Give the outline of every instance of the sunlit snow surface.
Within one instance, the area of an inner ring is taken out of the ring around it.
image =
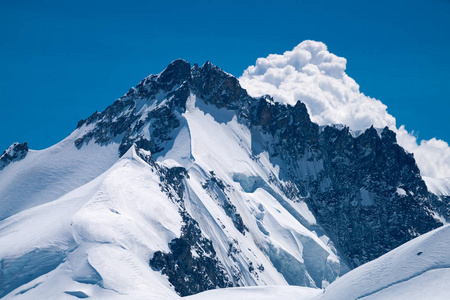
[[[77,149],[72,142],[88,128],[83,125],[64,141],[46,150],[30,152],[25,159],[11,164],[0,173],[0,198],[2,202],[0,228],[1,297],[5,299],[74,299],[87,297],[94,299],[179,299],[167,278],[151,268],[149,262],[155,251],[169,252],[169,242],[181,234],[182,219],[177,205],[162,192],[160,175],[137,155],[133,146],[120,160],[117,154],[118,145],[113,142],[102,146],[92,142]],[[322,281],[327,272],[339,270],[339,259],[305,202],[288,200],[280,188],[279,166],[273,164],[265,151],[254,156],[251,131],[239,122],[232,112],[209,105],[191,93],[187,103],[180,128],[171,146],[154,157],[158,164],[168,168],[184,166],[190,175],[184,180],[185,190],[184,201],[187,211],[198,223],[205,237],[211,240],[219,260],[229,274],[239,276],[239,285],[248,287],[209,291],[195,295],[191,299],[329,299],[355,299],[362,296],[371,299],[389,299],[390,295],[396,295],[395,299],[409,299],[411,287],[425,293],[426,285],[433,284],[437,298],[449,276],[446,268],[450,263],[448,247],[450,243],[449,227],[444,227],[410,242],[378,259],[350,272],[330,285],[325,291],[316,288],[296,287],[287,284],[300,284],[312,287],[329,284]],[[240,232],[224,209],[224,200],[235,206],[248,230]],[[217,189],[206,190],[204,185],[213,175],[221,180],[227,189],[226,195]],[[265,270],[257,273],[249,271],[251,265],[263,265]],[[321,166],[308,164],[303,167],[312,170]],[[229,251],[231,246],[236,248],[231,260]],[[362,190],[368,202],[371,196]]]
[[[218,300],[251,300],[255,299],[262,300],[298,300],[313,299],[323,292],[322,290],[304,287],[292,286],[260,286],[256,287],[232,288],[207,291],[196,295],[182,298],[188,300],[207,300],[211,299]]]
[[[323,300],[328,299],[434,299],[448,299],[449,295],[450,255],[449,247],[450,243],[450,225],[446,225],[419,237],[358,268],[351,271],[327,287],[319,299]]]
[[[148,265],[155,251],[170,252],[169,242],[180,235],[182,221],[177,205],[161,191],[161,180],[158,174],[131,149],[118,160],[116,143],[99,146],[92,141],[78,150],[72,142],[87,129],[84,124],[64,141],[48,149],[29,153],[25,159],[10,164],[0,174],[7,179],[0,182],[1,200],[12,205],[0,209],[6,219],[0,222],[0,246],[0,258],[2,265],[0,298],[7,292],[5,299],[71,299],[75,297],[108,298],[123,295],[156,299],[171,299],[178,296],[166,278]],[[188,99],[186,112],[182,116],[184,120],[172,146],[155,157],[158,165],[170,168],[181,165],[188,170],[184,200],[187,212],[198,222],[203,234],[212,241],[217,257],[229,274],[238,276],[238,284],[242,286],[302,284],[314,287],[322,285],[326,272],[339,272],[339,260],[328,243],[328,237],[314,231],[318,227],[315,219],[304,202],[293,202],[268,178],[278,178],[279,167],[270,162],[267,153],[261,153],[255,158],[252,154],[252,137],[248,128],[239,123],[232,112],[209,105],[192,95]],[[225,200],[235,206],[248,230],[240,232],[224,209]],[[217,190],[206,190],[203,185],[211,178],[211,170],[227,187],[226,195]],[[234,248],[231,260],[230,245]],[[11,198],[18,199],[15,205]]]
[[[20,211],[54,200],[94,179],[114,164],[118,158],[117,150],[119,145],[114,143],[102,146],[92,143],[78,150],[72,142],[81,134],[81,130],[76,130],[69,137],[57,144],[44,150],[37,151],[31,150],[23,160],[11,164],[0,173],[0,221]]]
[[[93,181],[67,194],[55,201],[23,211],[0,223],[0,244],[9,246],[0,248],[0,257],[9,274],[2,274],[2,280],[8,280],[12,289],[20,285],[4,299],[74,299],[67,292],[81,292],[94,298],[103,298],[108,299],[114,295],[145,295],[150,297],[170,298],[176,296],[166,279],[147,265],[155,250],[168,250],[168,242],[180,235],[181,218],[176,207],[159,188],[159,176],[153,172],[150,167],[135,154],[133,148],[111,168]],[[44,275],[40,274],[45,263],[49,264]],[[31,281],[27,283],[31,276],[43,275]],[[49,257],[56,261],[49,262]]]
[[[210,291],[186,298],[190,300],[215,299],[272,299],[341,300],[363,299],[372,300],[421,300],[425,299],[442,300],[449,299],[450,261],[450,225],[447,225],[417,238],[393,250],[377,259],[359,267],[353,270],[334,282],[324,290],[287,286],[242,288]]]

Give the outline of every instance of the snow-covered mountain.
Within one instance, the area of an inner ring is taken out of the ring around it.
[[[268,96],[252,98],[241,88],[237,79],[208,62],[201,67],[176,59],[160,74],[147,77],[104,111],[79,122],[76,130],[60,143],[41,151],[29,150],[27,143],[11,145],[0,158],[0,297],[7,299],[55,299],[94,298],[171,299],[217,288],[244,286],[289,285],[323,288],[351,269],[376,258],[404,243],[449,221],[449,198],[428,192],[413,158],[397,144],[395,134],[387,128],[381,129],[369,128],[357,136],[346,127],[332,126],[320,127],[311,121],[305,105],[299,101],[295,106],[276,103]]]

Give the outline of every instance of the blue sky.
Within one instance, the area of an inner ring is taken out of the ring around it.
[[[147,75],[160,72],[174,59],[181,58],[201,64],[208,60],[237,77],[259,57],[290,50],[303,40],[310,39],[324,42],[331,53],[347,58],[347,73],[359,83],[362,92],[380,100],[388,106],[388,112],[397,118],[397,125],[406,124],[407,130],[414,130],[421,139],[439,138],[450,142],[449,118],[450,96],[450,1],[439,0],[357,1],[256,1],[151,1],[38,1],[0,0],[0,113],[0,149],[4,149],[14,142],[27,141],[32,149],[43,149],[63,139],[75,128],[78,121],[87,117],[97,110],[101,111]]]

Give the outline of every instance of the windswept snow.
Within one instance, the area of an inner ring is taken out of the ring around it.
[[[346,274],[326,288],[324,293],[319,299],[324,300],[366,299],[448,299],[448,283],[450,263],[450,224],[423,235],[352,271]],[[424,298],[427,288],[430,293]],[[429,287],[436,287],[432,292]]]
[[[379,258],[353,270],[337,280],[323,290],[302,287],[284,286],[274,286],[224,289],[205,292],[185,298],[190,300],[211,299],[269,299],[336,300],[354,300],[358,299],[371,300],[421,300],[425,299],[442,300],[449,299],[450,261],[450,253],[447,248],[450,243],[450,225],[447,225],[417,238],[393,250]]]
[[[312,299],[323,291],[316,289],[304,287],[292,286],[257,286],[259,287],[254,287],[232,288],[208,291],[195,295],[183,298],[187,300],[207,300],[211,299],[220,300],[228,300],[232,299],[237,300],[249,300],[253,299],[264,300],[305,300]]]
[[[369,296],[362,298],[368,300],[402,299],[409,300],[420,300],[425,299],[444,300],[449,298],[449,290],[448,290],[450,279],[450,269],[446,268],[431,270],[424,273],[404,282],[397,283]]]
[[[0,244],[9,246],[0,248],[0,256],[2,263],[1,291],[8,294],[4,299],[61,299],[71,296],[70,291],[79,291],[91,297],[107,299],[115,295],[143,296],[151,298],[172,299],[177,296],[165,278],[149,267],[148,262],[156,250],[168,251],[168,243],[180,235],[181,221],[177,206],[161,191],[159,177],[150,166],[137,156],[132,148],[111,168],[93,181],[67,194],[55,201],[26,210],[7,219],[0,223]],[[45,271],[41,270],[50,257],[54,260]]]
[[[47,149],[38,151],[30,150],[27,156],[22,160],[12,163],[0,172],[0,212],[0,221],[20,211],[54,200],[94,179],[105,171],[117,161],[118,157],[117,150],[119,145],[113,143],[103,146],[93,143],[79,149],[75,147],[73,142],[84,128],[78,129],[67,138],[59,143]]]

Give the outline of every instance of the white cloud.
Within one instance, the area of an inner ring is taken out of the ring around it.
[[[419,145],[417,142],[417,138],[405,130],[404,125],[402,125],[397,131],[397,139],[399,144],[410,152],[414,153],[415,158],[422,175],[435,178],[441,178],[450,177],[450,148],[447,142],[433,138],[429,140],[422,140]]]
[[[416,138],[405,130],[404,126],[397,128],[395,118],[387,112],[387,106],[378,100],[367,96],[360,92],[358,84],[345,73],[347,59],[331,54],[324,43],[313,41],[303,41],[291,51],[286,51],[282,55],[272,54],[265,58],[258,58],[255,65],[247,68],[239,79],[242,86],[253,96],[270,95],[277,101],[294,105],[298,99],[306,104],[312,120],[320,125],[333,124],[344,124],[355,130],[361,130],[373,125],[379,128],[387,126],[396,132],[398,143],[407,150],[413,153],[422,175],[437,178],[450,177],[450,147],[445,141],[433,139],[422,142],[418,146]]]

